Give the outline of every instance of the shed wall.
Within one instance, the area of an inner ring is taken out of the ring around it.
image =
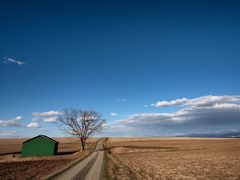
[[[22,150],[21,156],[51,156],[55,154],[56,154],[57,150],[57,143],[55,143],[47,139],[42,137],[38,137],[38,138],[33,139],[27,142],[23,143]]]

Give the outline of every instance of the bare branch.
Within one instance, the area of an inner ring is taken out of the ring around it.
[[[84,111],[77,109],[66,109],[62,112],[64,113],[58,117],[58,121],[62,124],[67,131],[68,134],[72,135],[77,136],[80,138],[81,144],[81,150],[84,150],[86,141],[89,137],[90,136],[97,132],[100,132],[105,122],[104,118],[103,120],[101,114],[95,111]]]

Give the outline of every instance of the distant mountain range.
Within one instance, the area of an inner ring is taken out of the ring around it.
[[[210,137],[215,138],[213,137],[218,138],[240,138],[240,131],[224,131],[226,132],[210,133],[192,133],[181,136],[182,137]]]

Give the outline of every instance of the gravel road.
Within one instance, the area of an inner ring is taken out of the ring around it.
[[[103,146],[105,142],[105,139],[101,139],[97,144],[95,150],[87,157],[76,164],[70,168],[60,173],[52,178],[50,179],[55,180],[67,180],[65,179],[72,180],[98,180],[102,179],[103,172],[103,168],[104,154]]]

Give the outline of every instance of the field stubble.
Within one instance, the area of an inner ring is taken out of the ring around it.
[[[115,179],[127,179],[129,178],[140,179],[203,179],[201,180],[210,179],[218,180],[221,179],[240,179],[240,139],[191,139],[189,138],[185,140],[181,138],[181,139],[149,139],[144,138],[142,139],[127,140],[110,139],[107,144],[109,150],[108,159],[108,172],[109,176],[115,176]]]

